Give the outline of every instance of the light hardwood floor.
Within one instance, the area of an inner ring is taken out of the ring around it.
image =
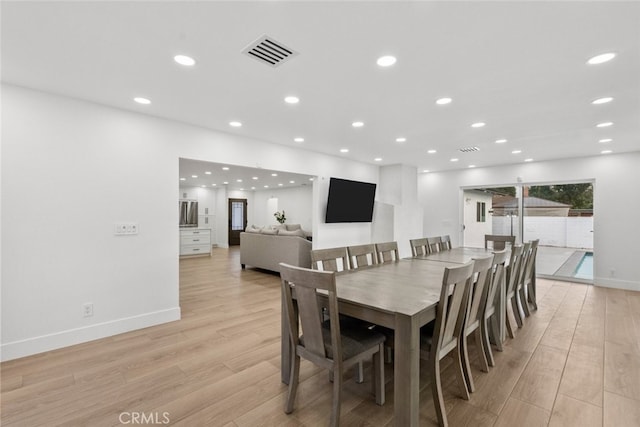
[[[214,249],[213,257],[180,260],[180,297],[183,319],[174,322],[1,364],[1,426],[112,426],[130,422],[141,413],[149,420],[176,426],[317,426],[329,423],[331,387],[326,373],[303,361],[295,410],[290,416],[283,413],[286,388],[280,381],[280,318],[279,277],[256,270],[240,270],[238,250]],[[457,384],[447,366],[442,374],[450,426],[640,426],[640,293],[539,279],[538,290],[539,307],[501,353],[495,352],[496,367],[483,374],[475,360],[471,362],[477,390],[468,402],[458,398]],[[368,372],[364,385],[347,380],[343,397],[341,422],[346,426],[393,426],[393,367],[387,364],[387,403],[381,407],[374,404]],[[421,425],[436,425],[436,418],[426,372],[421,379]]]

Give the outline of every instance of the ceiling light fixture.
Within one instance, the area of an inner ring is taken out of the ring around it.
[[[605,150],[601,151],[601,154],[608,154],[612,153],[612,150]]]
[[[406,138],[404,137],[398,137],[397,139],[396,137],[396,142],[397,142],[401,143],[406,142]]]
[[[614,141],[610,138],[603,138],[605,139],[601,139],[597,142],[602,143],[608,143]]]
[[[397,60],[394,56],[386,55],[388,56],[383,56],[377,59],[377,65],[381,66],[382,67],[386,67],[391,66],[395,64]]]
[[[305,141],[304,138],[300,137],[296,137],[295,139],[294,137],[294,141],[298,143],[301,143]]]
[[[528,158],[523,161],[525,162],[531,162],[534,160],[532,158]]]
[[[277,173],[273,173],[272,172],[271,176],[275,177],[279,175]]]
[[[600,128],[609,127],[613,125],[613,122],[604,122],[596,125],[596,127]]]
[[[254,180],[258,180],[258,178],[259,177],[255,176],[251,178]]]
[[[183,177],[182,178],[181,176],[180,181],[184,181],[187,179]]]
[[[469,165],[468,168],[474,168],[477,166],[475,165],[471,164],[473,165]]]
[[[294,184],[296,182],[294,180],[290,180],[289,182],[290,184]]]
[[[228,185],[229,183],[230,182],[226,181],[222,183],[225,185]]]
[[[615,98],[611,97],[603,97],[593,100],[591,103],[595,105],[605,104],[610,102]]]
[[[348,153],[349,151],[349,149],[344,148],[339,150],[341,151],[339,152],[344,153]]]
[[[243,180],[241,179],[237,179],[238,184],[239,183],[243,182]]]
[[[227,171],[229,170],[229,167],[225,167],[227,166],[223,167],[222,166],[222,170]]]
[[[190,177],[194,178],[198,178],[198,175],[193,175]]]
[[[212,183],[211,186],[215,186],[214,187],[218,185],[214,183]]]
[[[514,150],[513,149],[512,154],[519,154],[523,151],[519,150]]]
[[[456,162],[460,160],[457,158],[451,158],[450,161],[452,162]]]
[[[426,152],[429,154],[435,154],[437,151],[438,150],[432,149],[431,149]]]
[[[499,139],[494,142],[498,144],[506,143],[507,141],[507,139]]]
[[[233,121],[229,122],[229,125],[233,127],[241,127],[242,125],[242,123],[238,121]]]
[[[429,173],[430,171],[426,169],[425,169],[421,172],[425,173]]]
[[[611,53],[606,53],[595,56],[591,58],[586,62],[590,65],[595,65],[604,63],[609,61],[616,57],[616,53],[610,52]]]
[[[151,101],[149,99],[142,97],[135,97],[134,100],[135,102],[143,105],[147,105],[151,104]]]
[[[381,162],[382,160],[382,158],[378,157],[379,158],[374,158],[374,161],[377,162]]]
[[[300,101],[298,97],[294,96],[288,96],[284,98],[284,101],[289,104],[296,104]]]
[[[364,126],[364,123],[360,121],[356,121],[352,123],[352,126],[355,128],[359,128]]]
[[[442,98],[440,98],[436,100],[436,104],[439,105],[444,105],[448,104],[452,102],[452,98],[446,97]]]
[[[191,66],[195,65],[195,60],[192,58],[188,56],[184,55],[177,55],[175,56],[174,57],[174,61],[179,64],[185,66]]]
[[[211,175],[213,173],[210,171],[205,171],[206,176],[207,175]]]
[[[487,124],[483,122],[476,122],[471,125],[472,128],[480,128],[485,126]]]

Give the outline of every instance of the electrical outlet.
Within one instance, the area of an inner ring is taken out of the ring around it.
[[[93,304],[91,303],[85,303],[82,305],[83,317],[89,317],[93,316]]]
[[[114,234],[117,235],[134,235],[138,234],[139,228],[139,227],[138,223],[115,223],[114,228]]]

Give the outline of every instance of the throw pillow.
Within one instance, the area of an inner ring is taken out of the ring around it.
[[[288,236],[294,236],[305,237],[303,230],[299,229],[295,230],[279,230],[279,235]]]
[[[266,226],[261,229],[261,234],[276,235],[278,234],[279,230],[275,228],[266,227]]]
[[[289,231],[299,230],[301,229],[301,225],[299,224],[286,224],[286,229]]]

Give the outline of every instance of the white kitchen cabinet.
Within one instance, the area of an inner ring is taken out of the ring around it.
[[[180,256],[201,255],[211,255],[212,248],[211,239],[211,230],[206,228],[192,228],[190,229],[180,229]]]

